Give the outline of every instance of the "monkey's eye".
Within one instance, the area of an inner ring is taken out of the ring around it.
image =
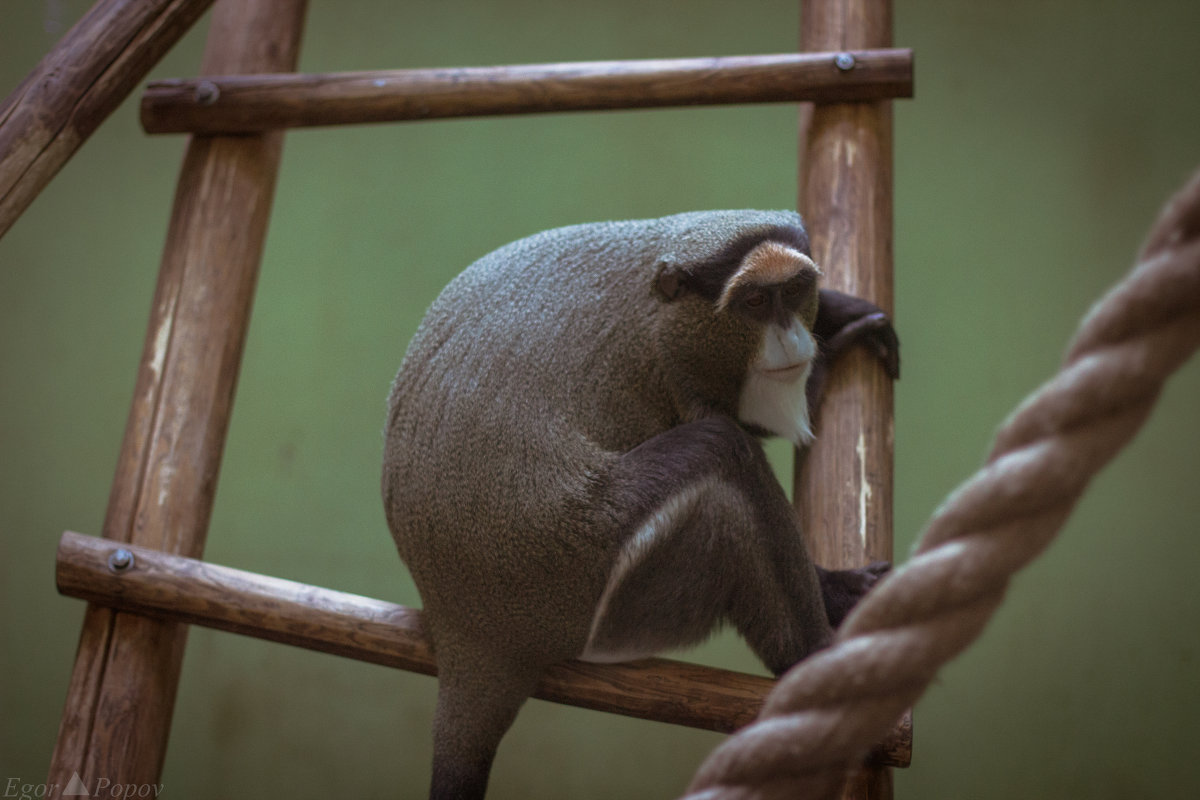
[[[799,296],[802,291],[802,287],[795,283],[789,283],[784,286],[782,290],[783,297],[794,298]]]
[[[758,308],[763,306],[767,301],[767,296],[765,292],[759,291],[755,291],[747,295],[744,301],[747,306],[751,308]]]

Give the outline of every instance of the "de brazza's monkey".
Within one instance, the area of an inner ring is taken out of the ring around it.
[[[732,625],[775,675],[829,642],[831,631],[887,565],[838,572],[821,570],[809,559],[794,510],[767,463],[757,437],[773,433],[802,446],[811,441],[810,409],[827,361],[853,342],[867,343],[894,377],[898,370],[898,345],[889,319],[873,304],[818,287],[819,276],[800,217],[792,212],[718,211],[558,228],[509,244],[479,260],[452,281],[433,304],[409,347],[390,394],[382,486],[389,528],[421,594],[439,674],[431,797],[482,798],[496,747],[548,665],[569,659],[618,662],[699,643],[724,622]]]

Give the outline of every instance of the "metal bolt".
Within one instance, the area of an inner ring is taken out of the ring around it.
[[[218,87],[215,83],[206,80],[198,83],[195,90],[194,97],[195,101],[201,105],[212,105],[218,100],[220,92]]]
[[[846,52],[842,52],[835,55],[834,63],[837,69],[844,72],[848,71],[854,68],[856,64],[855,57],[850,53]]]
[[[128,570],[134,566],[135,559],[133,553],[127,549],[123,548],[117,548],[110,556],[108,560],[108,565],[111,571],[115,573],[120,573]]]

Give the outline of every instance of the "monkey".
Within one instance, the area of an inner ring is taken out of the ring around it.
[[[852,344],[865,344],[894,379],[899,373],[898,339],[887,315],[868,301],[821,288],[807,233],[796,212],[735,210],[682,213],[657,219],[582,224],[537,233],[485,255],[451,281],[431,306],[412,340],[389,391],[381,488],[388,525],[421,597],[438,673],[430,798],[483,798],[497,746],[548,665],[571,659],[616,663],[698,644],[723,625],[731,625],[775,676],[831,642],[832,630],[889,567],[885,562],[846,571],[825,571],[810,560],[795,511],[771,470],[760,443],[763,436],[782,436],[803,449],[813,440],[812,423],[828,363]]]

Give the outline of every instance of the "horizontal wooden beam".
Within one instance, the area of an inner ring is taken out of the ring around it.
[[[60,593],[121,610],[218,629],[435,676],[435,660],[422,626],[420,611],[387,602],[257,574],[67,531],[59,542],[56,577]],[[655,658],[620,664],[563,663],[548,670],[535,697],[579,707],[728,733],[752,721],[774,682],[769,678],[665,659]],[[880,747],[876,759],[890,765],[907,766],[911,757],[911,727],[904,721]]]
[[[913,62],[911,49],[884,49],[840,52],[677,59],[636,60],[442,69],[401,70],[320,74],[278,74],[167,80],[151,83],[142,98],[141,120],[148,133],[237,133],[283,128],[491,115],[703,105],[812,101],[817,102],[865,101],[912,96]]]

